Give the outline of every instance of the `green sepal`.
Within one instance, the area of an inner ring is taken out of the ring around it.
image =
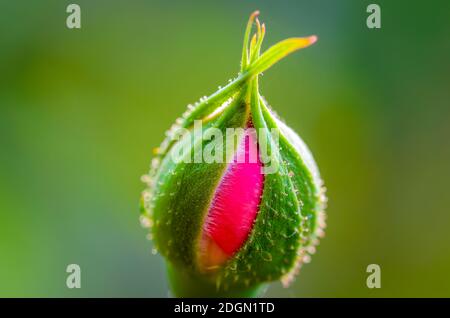
[[[156,248],[176,266],[183,266],[193,271],[199,271],[197,260],[200,236],[205,216],[211,203],[212,197],[225,170],[227,163],[183,162],[174,162],[172,153],[178,151],[188,143],[192,146],[186,156],[190,156],[192,161],[196,152],[202,150],[208,142],[216,141],[204,141],[201,135],[196,142],[191,139],[193,133],[185,136],[171,148],[164,158],[154,179],[154,184],[148,205],[152,206],[145,210],[150,212],[153,225],[152,231]],[[203,126],[203,132],[212,127],[220,129],[224,135],[227,128],[240,128],[244,127],[248,118],[248,105],[239,95],[229,107],[215,119],[208,122]],[[223,154],[227,153],[226,144],[223,144]]]

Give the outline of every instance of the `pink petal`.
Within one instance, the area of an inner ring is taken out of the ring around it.
[[[229,164],[225,173],[216,190],[203,229],[202,241],[201,245],[202,261],[205,266],[210,266],[219,265],[239,250],[248,237],[258,212],[263,188],[264,177],[261,171],[262,165],[258,155],[257,140],[256,134],[254,129],[246,129],[245,133],[237,149],[233,162]]]

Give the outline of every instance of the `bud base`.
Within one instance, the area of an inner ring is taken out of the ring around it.
[[[191,272],[174,267],[174,265],[167,261],[167,266],[170,289],[173,297],[198,298],[252,298],[261,296],[267,288],[268,284],[261,284],[243,289],[234,289],[230,288],[229,290],[217,289],[214,283],[204,277]]]

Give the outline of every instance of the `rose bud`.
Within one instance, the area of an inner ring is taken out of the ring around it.
[[[258,22],[256,11],[251,16],[246,28],[240,73],[224,87],[192,106],[175,123],[160,146],[156,148],[150,171],[143,179],[148,185],[141,198],[141,222],[148,227],[156,249],[164,256],[167,262],[172,295],[184,297],[255,297],[272,281],[281,280],[286,286],[303,264],[309,262],[325,226],[324,219],[325,195],[318,169],[310,152],[300,137],[277,117],[259,93],[258,75],[289,54],[316,42],[316,36],[283,40],[260,55],[260,50],[266,27]],[[258,28],[250,41],[250,36],[254,23]]]

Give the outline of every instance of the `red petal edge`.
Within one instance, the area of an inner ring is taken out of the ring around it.
[[[235,154],[233,162],[229,164],[216,190],[204,224],[200,247],[200,259],[203,267],[216,267],[223,263],[238,251],[248,238],[259,210],[264,181],[262,170],[263,165],[259,158],[256,131],[251,127],[246,129]]]

